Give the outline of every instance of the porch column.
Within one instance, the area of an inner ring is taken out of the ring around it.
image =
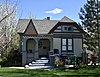
[[[38,39],[35,39],[36,43],[36,51],[38,51]]]
[[[34,54],[34,58],[37,59],[39,58],[38,46],[38,39],[35,39],[36,43],[36,49],[34,50],[36,50]]]
[[[27,59],[27,54],[26,47],[26,43],[27,39],[23,38],[22,41],[21,46],[22,44],[22,63],[23,67],[27,62],[26,59],[27,61],[26,57]]]
[[[48,39],[50,40],[50,50],[54,49],[53,48],[53,38]]]

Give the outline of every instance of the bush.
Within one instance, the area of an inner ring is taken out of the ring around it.
[[[6,66],[21,66],[21,54],[19,52],[18,54],[18,50],[14,50],[14,51],[9,52],[9,54],[5,57],[0,58],[0,65],[5,67]]]
[[[64,65],[64,63],[62,59],[58,56],[56,56],[55,59],[55,66],[58,67],[63,67]]]
[[[7,58],[6,57],[2,57],[1,59],[0,57],[0,65],[4,65],[7,61]]]

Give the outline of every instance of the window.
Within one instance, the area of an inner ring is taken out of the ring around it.
[[[66,45],[66,39],[62,39],[62,45]]]
[[[66,46],[62,46],[62,50],[65,51],[66,51]]]
[[[70,37],[70,39],[63,38],[62,41],[62,51],[69,51],[67,52],[73,51],[73,41]]]
[[[66,51],[66,39],[62,39],[62,50],[65,51]]]
[[[67,27],[64,27],[64,30],[67,30]]]
[[[68,31],[72,31],[72,27],[68,27]]]
[[[72,51],[72,39],[68,39],[68,51]]]
[[[72,26],[63,26],[63,31],[72,31],[72,29],[73,31]]]

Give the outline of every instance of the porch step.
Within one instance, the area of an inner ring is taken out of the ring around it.
[[[43,63],[29,63],[30,66],[45,66],[47,64]]]
[[[33,62],[35,61],[31,62],[34,64],[35,63],[41,64],[42,63],[48,63],[48,61],[39,61]]]
[[[37,68],[35,69],[40,68],[51,68],[53,66],[50,66],[49,61],[47,58],[40,58],[40,59],[33,61],[27,65],[25,65],[25,68],[30,68],[28,69]]]
[[[30,69],[41,69],[45,68],[43,69],[52,68],[52,66],[36,66],[34,67],[32,66],[27,67]]]
[[[37,63],[48,63],[49,60],[36,60]]]
[[[39,59],[43,60],[48,59],[46,57],[42,57]]]

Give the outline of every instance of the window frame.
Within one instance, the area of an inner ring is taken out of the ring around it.
[[[65,25],[62,27],[62,30],[65,32],[69,32],[73,31],[73,26],[69,26]],[[71,28],[71,30],[68,29]],[[65,28],[66,28],[66,29],[65,30]]]
[[[66,37],[65,39],[64,37],[61,41],[62,41],[61,45],[62,47],[62,51],[67,51],[67,47],[67,43],[64,43],[63,45],[63,40],[66,40],[65,42],[67,42]],[[65,47],[66,50],[63,50],[63,46],[64,48],[66,45],[66,49]]]
[[[67,47],[68,52],[74,51],[73,50],[73,39],[71,38],[66,39],[68,40],[67,44],[68,48]],[[69,40],[71,40],[71,45],[69,44]],[[69,46],[71,46],[71,50],[70,51]]]
[[[64,52],[73,52],[73,42],[73,38],[63,38],[61,40],[61,50]],[[70,45],[68,45],[68,40],[71,39],[72,41],[71,40],[72,44]],[[62,40],[65,39],[66,39],[66,45],[63,45],[63,41]],[[69,51],[68,46],[72,46],[72,50],[70,50]],[[66,50],[63,50],[63,46],[66,46]]]

